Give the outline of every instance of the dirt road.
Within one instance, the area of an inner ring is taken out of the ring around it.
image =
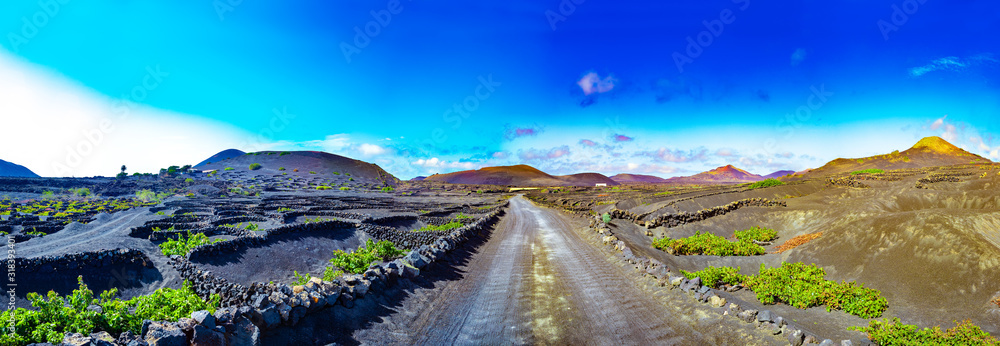
[[[775,341],[759,338],[751,328],[742,326],[732,318],[726,319],[701,310],[692,299],[675,290],[668,305],[662,296],[653,296],[640,287],[638,276],[611,262],[605,254],[586,242],[577,231],[587,226],[556,211],[538,207],[522,197],[511,200],[509,211],[488,239],[483,239],[460,258],[455,259],[459,264],[428,282],[419,282],[399,292],[364,300],[369,301],[350,310],[338,308],[290,330],[275,333],[264,339],[276,343],[323,343],[334,341],[345,344],[582,344],[725,344],[736,342],[743,344],[769,344]],[[296,335],[314,335],[313,339],[300,339]],[[403,301],[392,302],[395,297]]]

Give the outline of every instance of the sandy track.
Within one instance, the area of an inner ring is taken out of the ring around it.
[[[454,264],[437,264],[414,283],[404,282],[380,296],[363,298],[354,309],[335,308],[308,317],[295,327],[268,333],[263,341],[270,344],[323,344],[334,341],[340,344],[617,344],[720,344],[750,338],[746,330],[717,318],[691,318],[685,316],[698,309],[689,297],[675,292],[669,306],[642,289],[636,275],[613,263],[596,248],[590,245],[575,231],[586,226],[580,219],[571,219],[558,212],[538,207],[521,197],[512,200],[507,214],[487,239],[474,239],[469,247],[457,251],[447,260]]]

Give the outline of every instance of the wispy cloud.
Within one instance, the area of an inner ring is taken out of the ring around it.
[[[626,135],[620,134],[615,134],[613,135],[612,136],[612,140],[615,142],[629,142],[634,140],[634,138]]]
[[[540,126],[526,127],[513,127],[508,125],[504,132],[504,138],[509,141],[519,138],[524,137],[532,136],[536,136],[544,131]]]
[[[580,144],[587,147],[593,147],[597,145],[597,143],[593,141],[587,139],[583,139],[578,143]]]
[[[936,59],[925,65],[916,67],[909,69],[909,72],[912,77],[920,77],[929,73],[937,71],[943,71],[960,72],[972,67],[983,66],[997,66],[998,60],[990,53],[984,53],[965,58],[952,56]]]
[[[570,154],[570,150],[568,146],[564,145],[565,146],[556,147],[546,150],[540,150],[532,148],[529,149],[519,150],[518,156],[522,161],[527,162],[556,159]]]
[[[685,152],[681,150],[672,150],[662,147],[655,151],[644,151],[636,153],[634,156],[649,158],[657,162],[663,162],[682,163],[696,161],[705,161],[708,157],[708,150],[704,148],[701,148]]]

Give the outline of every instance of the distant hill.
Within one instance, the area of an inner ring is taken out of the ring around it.
[[[615,181],[603,175],[596,173],[585,173],[561,176],[553,176],[527,165],[488,167],[477,170],[471,170],[442,174],[436,174],[426,178],[425,181],[446,183],[527,186],[593,186],[598,183],[613,185],[619,185]]]
[[[630,174],[622,174],[618,174],[609,178],[621,184],[648,184],[665,183],[669,180],[659,177],[648,175]]]
[[[418,176],[411,179],[409,180],[412,181],[422,181],[426,179],[428,177],[422,176]]]
[[[790,170],[780,170],[773,173],[763,176],[764,179],[774,178],[778,178],[787,175],[791,174],[795,174],[797,172]]]
[[[347,179],[348,175],[357,181],[378,182],[394,185],[400,181],[377,165],[325,152],[311,151],[292,151],[288,152],[266,151],[246,154],[217,161],[207,164],[199,164],[193,168],[201,170],[215,170],[229,172],[239,172],[250,175],[279,175],[283,173],[301,175],[313,175],[336,176]],[[261,165],[261,169],[249,170],[250,165],[255,163]],[[232,170],[225,171],[227,167]]]
[[[731,165],[727,165],[708,171],[685,177],[678,177],[667,179],[669,183],[692,184],[718,184],[739,183],[754,182],[766,179],[759,175],[750,173],[744,170],[735,167]]]
[[[15,177],[39,177],[39,176],[27,168],[23,166],[2,160],[0,160],[0,176]]]
[[[247,154],[241,150],[235,149],[226,149],[210,157],[196,165],[194,167],[202,166],[214,162],[218,162],[223,160],[240,156]]]
[[[982,162],[992,162],[978,155],[968,152],[956,146],[937,136],[923,138],[912,147],[902,152],[897,151],[887,154],[855,159],[838,158],[829,162],[823,166],[809,171],[805,176],[822,176],[849,172],[867,169],[880,169],[884,170],[941,166],[972,163],[973,161]]]

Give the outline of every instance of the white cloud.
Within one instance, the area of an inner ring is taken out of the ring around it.
[[[360,145],[359,150],[362,154],[368,156],[381,155],[386,153],[387,151],[386,149],[380,146],[372,144],[365,143]]]
[[[413,162],[412,161],[412,165],[424,168],[446,168],[468,170],[476,168],[475,164],[471,162],[455,162],[443,161],[436,157],[428,159],[419,159]]]
[[[157,172],[160,168],[172,165],[195,164],[219,151],[247,142],[250,135],[228,125],[200,118],[152,108],[138,103],[128,104],[101,94],[46,68],[34,65],[0,48],[0,114],[4,115],[0,129],[0,159],[23,165],[42,176],[114,176],[122,164],[127,165],[130,172]],[[155,87],[143,90],[150,96],[156,93]],[[142,86],[142,79],[134,81],[138,87]]]
[[[616,80],[609,75],[602,79],[596,72],[590,72],[581,78],[577,83],[586,96],[595,93],[602,93],[613,90]]]

